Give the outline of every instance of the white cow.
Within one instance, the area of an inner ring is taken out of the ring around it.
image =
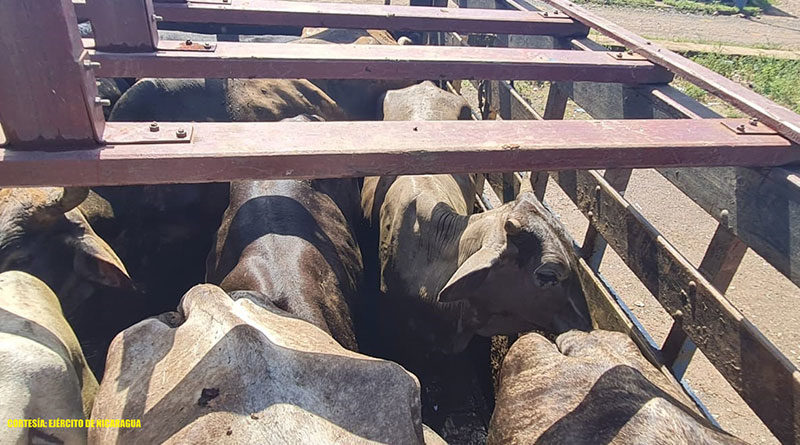
[[[293,444],[348,443],[420,444],[425,440],[442,440],[430,432],[422,430],[419,381],[397,364],[365,356],[345,349],[321,329],[271,306],[265,296],[251,292],[234,292],[230,296],[214,285],[197,285],[184,295],[177,312],[140,322],[118,335],[110,347],[106,371],[92,415],[93,419],[141,419],[141,428],[91,428],[88,437],[96,443],[289,443]]]
[[[88,367],[75,335],[64,317],[57,297],[46,284],[34,276],[16,270],[0,273],[0,402],[0,420],[10,423],[0,428],[0,444],[57,443],[75,444],[87,442],[86,428],[50,428],[50,420],[63,419],[79,420],[88,418],[98,386],[96,379]],[[21,424],[20,419],[37,420],[35,424]]]

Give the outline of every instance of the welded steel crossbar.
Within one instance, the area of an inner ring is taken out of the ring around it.
[[[574,18],[528,11],[480,11],[434,8],[309,4],[269,0],[189,1],[154,2],[150,0],[118,2],[90,0],[85,4],[74,4],[69,0],[0,3],[0,49],[9,59],[0,66],[0,116],[6,140],[0,185],[29,184],[168,182],[234,179],[238,177],[331,176],[448,171],[515,170],[626,167],[738,165],[769,166],[795,162],[797,148],[782,137],[798,140],[792,130],[798,115],[772,112],[779,107],[760,97],[752,110],[763,110],[766,117],[754,128],[711,121],[691,124],[685,122],[576,124],[567,122],[537,123],[443,123],[425,132],[410,132],[398,123],[303,124],[304,130],[282,134],[287,124],[191,124],[194,136],[178,141],[162,132],[141,140],[137,131],[119,131],[126,123],[106,130],[94,76],[133,77],[369,79],[512,79],[613,82],[631,84],[662,84],[671,80],[671,73],[654,63],[649,51],[639,51],[645,56],[591,51],[378,45],[316,45],[226,42],[158,42],[157,20],[256,25],[279,24],[425,30],[497,31],[534,34],[543,33],[569,38],[585,34],[587,24],[608,25],[579,17],[572,5],[559,5]],[[137,176],[115,166],[143,165],[156,159],[174,161],[171,168]],[[94,40],[81,41],[75,28],[76,10],[93,20]],[[54,166],[79,166],[58,180],[53,169],[29,168],[24,176],[11,171],[49,162]],[[337,159],[322,170],[303,166],[328,158]],[[249,165],[265,164],[246,173],[235,161],[246,158]],[[31,150],[62,151],[66,149],[86,149],[56,154],[14,151]],[[268,167],[277,157],[284,159],[286,168]],[[326,136],[306,136],[315,129]],[[762,123],[783,131],[778,135]],[[199,169],[210,173],[181,173]],[[745,93],[740,100],[755,102]],[[365,142],[364,133],[376,138]]]
[[[227,181],[237,179],[351,177],[392,174],[463,173],[479,170],[503,171],[666,166],[747,165],[757,158],[760,165],[778,165],[800,161],[800,150],[774,132],[741,135],[732,129],[749,123],[742,119],[726,120],[700,120],[530,121],[348,122],[168,123],[159,128],[171,138],[166,143],[150,132],[148,123],[108,123],[106,127],[107,146],[93,150],[43,152],[0,150],[0,175],[4,185],[90,185]]]
[[[538,79],[632,83],[658,83],[671,81],[670,73],[641,58],[616,58],[603,53],[556,50],[430,46],[416,46],[411,52],[408,47],[396,45],[307,45],[288,43],[255,43],[221,42],[215,44],[214,51],[179,51],[182,42],[161,40],[158,51],[147,53],[114,53],[89,50],[89,58],[101,65],[94,71],[98,77],[155,77],[184,78],[200,77],[223,78],[391,79],[404,79],[408,80],[464,78],[469,79],[501,79],[534,80]]]
[[[166,22],[185,23],[208,23],[241,25],[315,27],[427,31],[450,31],[468,33],[510,33],[526,35],[548,35],[560,37],[586,35],[589,28],[565,15],[556,13],[545,16],[537,12],[521,12],[497,10],[478,10],[446,8],[429,8],[338,3],[312,3],[276,0],[236,0],[226,4],[219,2],[215,4],[202,2],[168,3],[154,2],[154,12]],[[84,2],[76,2],[75,7],[79,18],[92,19],[93,9]]]

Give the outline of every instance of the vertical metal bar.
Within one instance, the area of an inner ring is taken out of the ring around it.
[[[488,82],[487,89],[487,100],[489,111],[489,117],[499,118],[503,120],[512,120],[510,91],[500,85],[501,81],[493,80]],[[494,179],[496,175],[489,175],[490,182],[500,190],[495,190],[504,202],[508,202],[515,199],[518,189],[513,173],[502,173],[498,179],[500,179],[499,183],[495,183]],[[509,36],[504,34],[496,37],[493,42],[492,46],[501,47],[509,47]]]
[[[727,289],[747,250],[747,246],[726,227],[719,224],[698,269],[719,291],[724,293]],[[671,369],[676,378],[681,379],[685,373],[697,347],[686,335],[681,326],[680,319],[676,319],[662,346],[661,350],[665,365]]]
[[[594,226],[590,224],[585,235],[582,247],[582,251],[589,266],[595,271],[599,270],[605,250],[607,246],[607,242],[598,233]],[[618,169],[616,170],[607,170],[604,175],[604,179],[616,190],[623,196],[629,182],[632,173],[632,169]]]
[[[548,120],[559,120],[564,119],[565,115],[567,102],[569,97],[567,90],[564,88],[569,88],[570,83],[566,82],[551,82],[550,85],[543,115],[543,119]],[[544,199],[549,176],[548,172],[536,172],[532,174],[532,183],[536,197],[541,201]]]
[[[567,101],[569,97],[565,87],[569,84],[565,82],[551,82],[543,116],[547,120],[554,120],[563,119],[565,115]]]
[[[38,147],[50,145],[65,146],[95,146],[102,138],[104,123],[101,104],[96,103],[97,89],[90,61],[86,59],[76,22],[74,7],[70,0],[38,0],[34,1],[1,1],[0,6],[0,51],[4,58],[0,66],[0,117],[8,146],[17,148],[34,145]]]
[[[542,171],[532,172],[531,178],[531,182],[534,192],[535,196],[541,201],[543,201],[545,195],[549,177],[549,173]]]
[[[158,42],[156,22],[152,0],[86,0],[95,40],[95,46],[98,50],[116,52],[147,52],[154,51]]]

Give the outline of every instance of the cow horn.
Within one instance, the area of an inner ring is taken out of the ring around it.
[[[528,192],[533,193],[533,187],[531,181],[533,178],[531,173],[523,173],[519,188],[518,195]]]
[[[504,225],[506,232],[510,235],[515,235],[519,233],[522,229],[522,225],[518,219],[512,217],[507,219]]]
[[[59,197],[56,198],[54,205],[58,208],[61,213],[65,213],[73,209],[79,205],[88,197],[89,191],[89,187],[64,187],[62,192]]]
[[[89,194],[89,187],[66,187],[59,189],[57,188],[51,189],[47,199],[41,205],[37,206],[32,216],[37,223],[44,224],[51,223],[60,217],[65,213],[73,209],[83,202]]]

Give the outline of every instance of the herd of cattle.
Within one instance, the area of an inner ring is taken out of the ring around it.
[[[242,181],[220,184],[0,190],[0,411],[9,424],[0,431],[1,443],[342,443],[435,444],[447,440],[423,424],[420,380],[412,372],[417,363],[460,354],[475,336],[521,334],[503,360],[485,441],[492,444],[575,443],[739,443],[704,419],[686,395],[643,357],[627,335],[591,329],[587,306],[575,273],[575,259],[560,224],[527,189],[513,201],[483,213],[474,213],[477,175],[421,175],[353,179]],[[140,79],[122,93],[110,114],[110,120],[147,121],[404,120],[449,120],[470,118],[466,101],[429,83],[236,79],[220,80]],[[331,30],[298,39],[298,43],[392,43],[389,33]],[[140,419],[141,428],[53,428],[47,419]],[[45,423],[12,429],[13,419],[44,419]]]

